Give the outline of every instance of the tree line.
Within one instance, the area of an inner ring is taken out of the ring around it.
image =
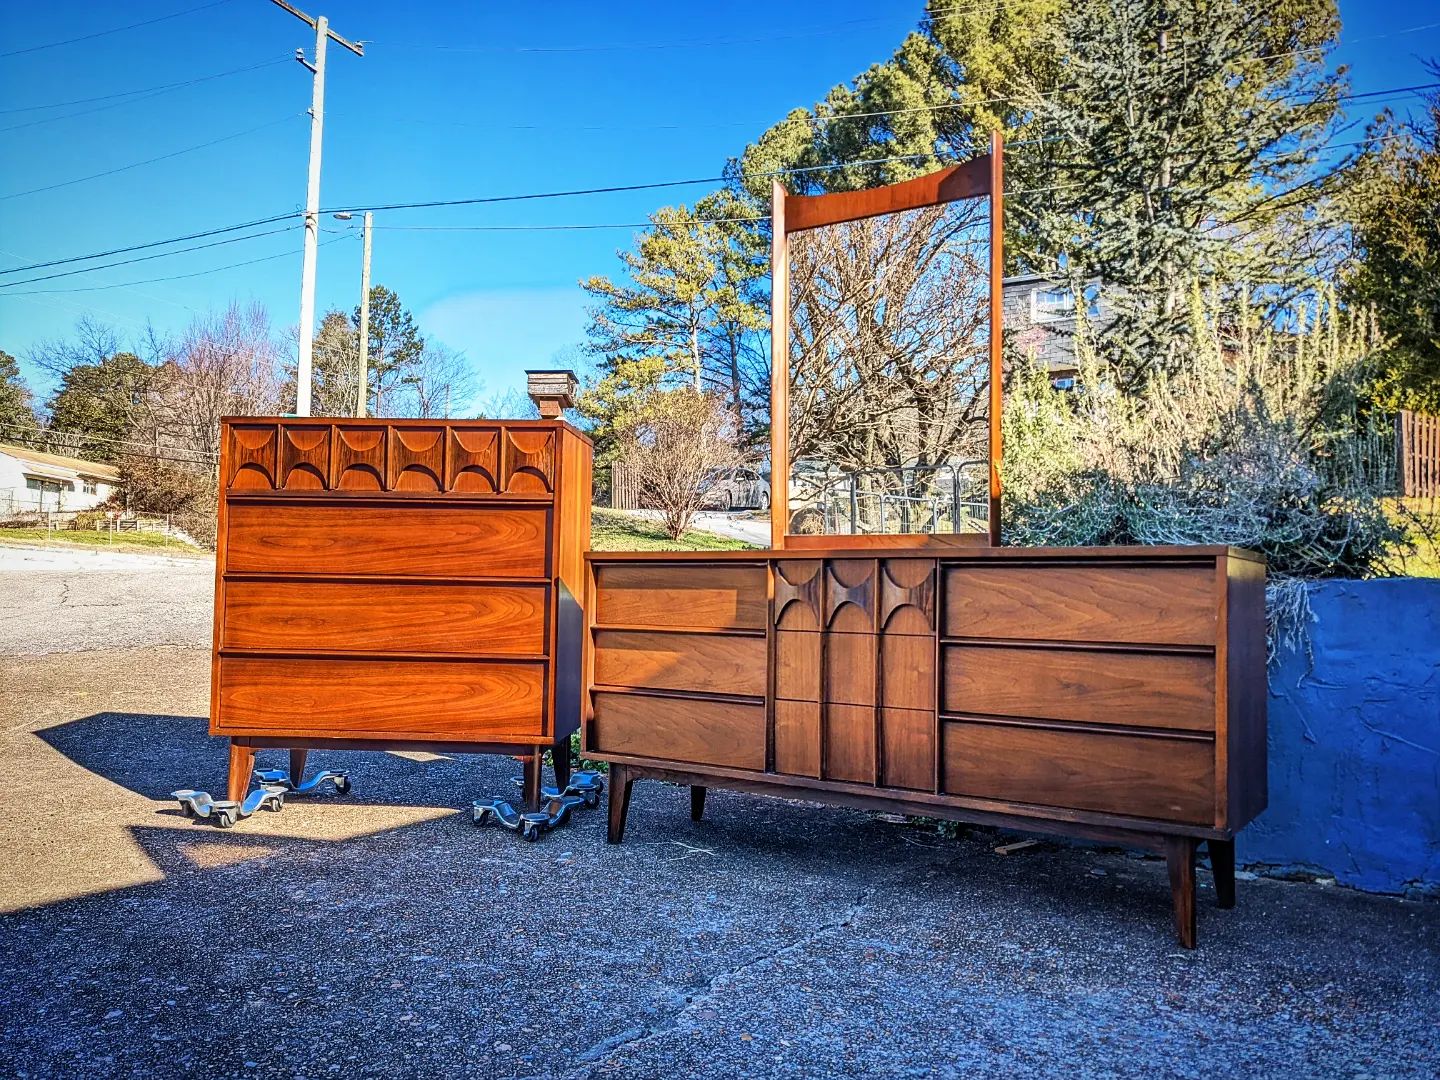
[[[1361,381],[1365,407],[1440,409],[1440,100],[1432,95],[1418,118],[1382,111],[1360,132],[1346,116],[1347,75],[1330,60],[1341,28],[1334,0],[1282,0],[1262,6],[1227,0],[1009,0],[963,5],[931,0],[920,24],[888,57],[772,125],[728,161],[725,186],[692,204],[662,207],[620,257],[620,274],[581,280],[593,303],[586,343],[597,369],[582,405],[606,456],[633,449],[645,416],[673,393],[702,393],[731,415],[742,451],[761,457],[768,435],[769,194],[773,176],[800,195],[844,191],[903,181],[985,151],[992,130],[1006,137],[1006,274],[1038,274],[1080,291],[1098,280],[1107,297],[1107,320],[1087,328],[1097,373],[1134,395],[1187,369],[1212,342],[1196,331],[1188,298],[1195,287],[1222,295],[1227,349],[1251,316],[1278,332],[1293,324],[1297,308],[1333,292],[1343,308],[1373,311],[1379,331]],[[805,412],[812,427],[834,429],[802,437],[791,453],[835,444],[837,432],[866,426],[847,401],[893,398],[894,369],[791,341],[792,376],[828,416]],[[865,347],[869,358],[905,349],[885,326]],[[931,390],[933,412],[956,387],[937,384]],[[1007,342],[1007,370],[1024,366],[1022,351]],[[917,454],[913,439],[895,454]]]
[[[0,350],[0,441],[120,466],[128,509],[180,516],[198,537],[213,531],[212,514],[221,416],[293,413],[296,397],[295,334],[277,329],[261,304],[234,305],[199,316],[177,334],[163,335],[150,326],[135,340],[127,340],[114,326],[92,317],[81,317],[69,335],[39,342],[26,354],[29,362],[55,379],[55,390],[41,405],[27,384],[15,357]],[[463,355],[426,336],[392,289],[376,284],[370,294],[367,411],[368,415],[436,417],[474,408],[479,385]],[[313,344],[312,408],[316,415],[354,415],[358,397],[359,307],[350,312],[331,310],[324,315]]]

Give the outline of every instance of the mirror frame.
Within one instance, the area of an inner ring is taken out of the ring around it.
[[[884,548],[1000,544],[1002,379],[1003,285],[1003,139],[998,131],[991,134],[990,152],[934,173],[884,187],[809,196],[790,195],[777,178],[772,181],[771,396],[771,545],[773,549]],[[801,535],[788,533],[790,461],[789,452],[789,358],[790,314],[789,235],[796,232],[987,195],[990,203],[989,304],[989,533],[914,534],[849,534]]]

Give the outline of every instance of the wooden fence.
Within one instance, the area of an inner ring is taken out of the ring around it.
[[[641,508],[639,484],[632,471],[622,462],[616,462],[609,466],[597,467],[595,471],[594,503],[598,506],[630,510]]]
[[[1400,496],[1408,498],[1440,498],[1440,417],[1402,409],[1398,414],[1396,435]]]

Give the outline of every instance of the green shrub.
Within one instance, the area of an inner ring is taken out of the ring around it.
[[[1410,543],[1405,526],[1386,510],[1393,483],[1393,449],[1382,424],[1366,417],[1361,391],[1378,337],[1366,318],[1339,311],[1331,298],[1264,327],[1249,307],[1239,309],[1194,291],[1183,345],[1186,363],[1175,376],[1156,376],[1137,391],[1125,392],[1099,361],[1083,324],[1076,338],[1079,373],[1074,390],[1058,390],[1034,363],[1015,371],[1007,390],[1003,471],[1005,542],[1018,545],[1224,544],[1250,548],[1268,557],[1273,606],[1295,607],[1297,600],[1277,597],[1272,586],[1323,577],[1361,577],[1395,572],[1394,556]]]

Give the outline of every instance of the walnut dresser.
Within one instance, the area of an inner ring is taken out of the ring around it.
[[[223,420],[210,732],[231,739],[229,798],[243,798],[258,747],[288,747],[297,783],[308,750],[397,748],[506,753],[526,757],[527,801],[538,800],[540,755],[554,745],[566,745],[555,757],[558,772],[569,771],[568,739],[580,722],[583,562],[590,531],[591,445],[583,435],[560,420],[466,421],[233,417]]]
[[[1234,905],[1234,835],[1266,805],[1264,561],[1250,552],[1220,547],[1053,549],[988,548],[843,550],[841,537],[827,550],[588,555],[585,751],[611,763],[610,840],[621,841],[632,782],[648,776],[692,785],[692,815],[701,816],[706,786],[736,788],[840,804],[1089,838],[1164,852],[1168,862],[1177,934],[1187,947],[1196,941],[1195,870],[1197,844],[1208,844],[1220,907]]]

